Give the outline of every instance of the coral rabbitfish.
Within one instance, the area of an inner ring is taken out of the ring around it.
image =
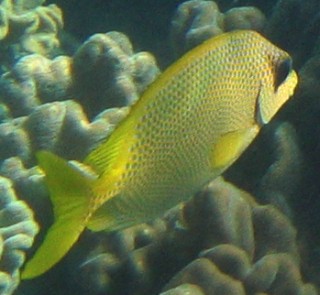
[[[54,213],[54,223],[49,229],[42,244],[27,264],[22,274],[22,279],[29,279],[44,273],[59,261],[70,249],[85,228],[95,231],[120,229],[158,217],[174,205],[189,198],[211,180],[218,176],[235,161],[253,140],[263,124],[267,123],[292,94],[297,83],[297,76],[293,68],[290,56],[254,31],[234,31],[210,39],[189,52],[166,70],[146,91],[111,135],[85,158],[83,164],[89,167],[94,173],[86,173],[50,152],[42,151],[37,154],[39,164],[45,174]]]

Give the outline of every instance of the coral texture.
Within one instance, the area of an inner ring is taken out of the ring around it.
[[[190,224],[196,230],[201,231],[200,226],[201,222],[204,234],[201,240],[206,250],[201,253],[199,258],[191,263],[173,278],[166,287],[166,289],[178,286],[182,283],[198,284],[206,294],[249,294],[262,292],[268,294],[297,294],[306,286],[300,285],[301,277],[299,270],[299,259],[297,255],[297,247],[295,243],[296,232],[288,220],[283,215],[270,205],[262,206],[246,201],[249,197],[245,193],[228,184],[214,182],[200,199],[194,199],[194,203],[201,205],[191,209]],[[195,220],[202,216],[200,222]]]
[[[264,145],[262,158],[250,165],[261,167],[275,144],[277,150],[272,156],[273,164],[251,179],[245,173],[249,166],[241,164],[236,168],[243,176],[237,184],[253,188],[253,195],[272,205],[257,205],[250,195],[221,180],[214,183],[188,203],[170,211],[164,219],[111,234],[86,232],[73,252],[76,257],[62,262],[61,270],[51,270],[51,281],[46,279],[44,286],[32,282],[18,294],[44,294],[53,289],[50,294],[162,294],[317,294],[314,286],[303,283],[311,278],[320,287],[319,248],[319,170],[319,71],[319,0],[244,1],[217,1],[191,0],[180,5],[172,22],[171,38],[177,56],[212,36],[231,30],[245,28],[258,30],[293,55],[295,69],[303,65],[300,71],[300,87],[294,100],[280,117],[293,122],[294,127],[286,122],[270,131],[276,138],[266,144],[254,145],[250,156]],[[43,183],[43,174],[35,166],[35,150],[48,149],[68,159],[81,159],[103,138],[109,134],[117,123],[126,115],[127,109],[122,106],[134,103],[145,89],[160,73],[155,60],[148,52],[134,53],[131,44],[125,35],[115,32],[94,35],[78,48],[73,57],[58,56],[60,37],[56,34],[62,27],[61,11],[56,5],[42,6],[44,0],[20,1],[7,0],[0,3],[0,60],[4,73],[0,78],[0,118],[3,122],[0,126],[0,174],[10,179],[1,178],[0,191],[4,198],[4,208],[0,208],[0,221],[12,222],[3,231],[0,225],[0,294],[10,294],[19,282],[19,270],[24,258],[23,252],[30,246],[37,229],[30,211],[23,202],[16,199],[16,194],[29,202],[44,230],[50,221],[50,205],[46,188]],[[69,290],[57,289],[57,282],[67,282]],[[262,11],[253,7],[233,7],[244,3],[261,7]],[[272,12],[262,8],[272,3],[276,3]],[[160,13],[149,18],[160,19]],[[157,45],[157,37],[149,41]],[[294,221],[295,230],[289,220],[288,216]],[[298,244],[295,229],[299,229]],[[160,44],[167,51],[168,44]],[[111,107],[121,107],[117,109],[105,110]],[[137,36],[130,36],[136,42]]]
[[[25,202],[18,200],[13,189],[11,181],[1,176],[0,181],[0,294],[7,295],[12,294],[18,285],[20,280],[20,269],[25,260],[25,252],[32,246],[34,238],[38,231],[38,225],[34,222],[32,211]]]
[[[221,13],[218,6],[214,1],[196,0],[191,0],[183,3],[179,6],[172,21],[172,30],[171,34],[174,47],[176,54],[180,55],[190,49],[207,39],[225,32],[237,29],[250,29],[258,31],[261,31],[265,24],[266,19],[263,13],[258,9],[254,7],[241,7],[233,8],[224,13]]]
[[[53,4],[46,7],[41,6],[45,0],[31,1],[27,0],[23,1],[6,0],[1,2],[0,13],[0,60],[2,67],[10,67],[21,57],[33,53],[41,54],[48,57],[52,56],[59,46],[58,32],[62,27],[62,12],[57,6]]]
[[[104,34],[97,34],[89,38],[78,50],[73,58],[66,56],[60,56],[52,60],[40,55],[29,55],[19,60],[11,71],[6,72],[0,79],[0,97],[4,103],[2,107],[4,118],[9,116],[16,117],[28,115],[38,106],[43,103],[71,99],[76,99],[81,102],[87,114],[92,117],[109,107],[126,105],[134,103],[141,93],[159,74],[159,70],[152,55],[146,52],[133,54],[131,43],[125,35],[115,32]]]
[[[104,110],[112,104],[123,105],[133,103],[148,84],[152,82],[159,72],[154,59],[151,55],[145,52],[134,54],[130,43],[127,37],[119,33],[113,32],[106,34],[97,34],[90,38],[77,52],[74,58],[60,56],[52,60],[40,54],[29,55],[20,59],[12,69],[1,76],[0,84],[2,104],[2,119],[7,121],[0,125],[1,159],[1,174],[6,176],[13,180],[16,190],[37,208],[43,203],[42,199],[47,193],[43,185],[41,173],[35,169],[26,169],[34,164],[35,151],[42,149],[50,150],[66,158],[81,159],[99,142],[109,134],[117,123],[127,114],[127,108]],[[42,3],[34,2],[27,5],[17,1],[14,7],[4,6],[22,14],[27,9],[32,9]],[[85,113],[81,105],[75,101],[67,100],[76,97],[88,108]],[[92,114],[97,115],[91,122],[87,117],[86,113]],[[31,37],[36,37],[36,31],[28,31]],[[103,89],[98,90],[96,85],[104,85]],[[99,100],[94,108],[93,100]],[[98,80],[99,84],[92,85]],[[30,17],[34,15],[29,13]]]
[[[110,109],[105,109],[113,104],[121,106],[133,103],[148,84],[152,82],[159,72],[154,59],[151,54],[144,52],[134,54],[130,43],[127,37],[120,33],[112,32],[107,34],[97,34],[92,37],[78,50],[73,58],[66,56],[60,56],[52,60],[43,55],[37,54],[28,55],[20,59],[13,68],[2,75],[0,79],[0,94],[2,102],[1,110],[0,141],[1,175],[10,178],[13,182],[15,191],[31,204],[43,229],[47,226],[50,219],[50,205],[48,199],[48,194],[43,182],[43,174],[35,167],[31,168],[35,162],[35,151],[42,149],[50,150],[66,158],[81,159],[96,145],[110,133],[118,122],[125,117],[128,111],[127,107]],[[23,262],[23,258],[11,264],[14,271],[13,283],[9,283],[2,288],[15,288],[19,282],[19,269]],[[33,8],[30,2],[28,7],[21,2],[21,12],[24,8]],[[8,194],[14,192],[11,186]],[[28,247],[32,246],[30,238]],[[34,32],[30,36],[37,37]],[[35,229],[32,238],[36,233]]]
[[[316,0],[309,0],[306,2],[302,2],[298,0],[284,0],[282,1],[278,1],[273,10],[273,12],[265,27],[265,34],[274,42],[285,49],[290,48],[291,54],[293,56],[296,65],[302,65],[312,54],[313,49],[320,33],[320,20],[318,12],[320,8],[320,3]]]
[[[144,52],[134,53],[129,39],[123,34],[116,32],[110,32],[106,34],[96,34],[89,38],[79,49],[75,54],[72,68],[74,80],[74,97],[80,101],[90,116],[108,107],[130,105],[136,101],[149,84],[155,80],[159,73],[155,59],[149,52]]]
[[[66,101],[49,103],[38,106],[29,116],[21,117],[11,120],[0,125],[0,140],[1,144],[0,153],[0,160],[4,160],[11,157],[19,157],[26,166],[30,167],[35,161],[34,156],[36,151],[43,149],[50,150],[67,158],[81,159],[99,142],[107,136],[118,122],[127,114],[127,108],[117,109],[110,109],[100,114],[90,123],[82,108],[76,101]]]
[[[179,208],[171,211],[162,222],[158,222],[154,230],[147,225],[132,228],[110,237],[93,250],[93,255],[81,266],[82,272],[81,281],[90,290],[91,294],[99,294],[104,290],[108,290],[109,294],[156,294],[169,279],[163,290],[166,294],[180,294],[181,290],[203,294],[317,294],[313,285],[304,284],[299,268],[300,260],[296,240],[296,232],[288,219],[272,205],[258,205],[249,194],[220,179],[210,183],[207,189]],[[125,286],[120,282],[127,281]],[[141,232],[146,236],[141,238]],[[115,244],[122,250],[116,249]],[[104,249],[108,251],[100,253]]]
[[[293,217],[291,208],[296,196],[296,192],[300,190],[303,178],[303,173],[305,166],[305,162],[299,146],[296,132],[292,124],[285,122],[280,124],[272,130],[273,134],[272,144],[275,148],[274,158],[273,162],[267,170],[261,179],[256,193],[263,202],[264,203],[270,203],[274,205],[288,216]]]

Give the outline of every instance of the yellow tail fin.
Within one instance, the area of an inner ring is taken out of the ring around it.
[[[49,152],[42,151],[37,154],[39,165],[44,171],[46,175],[46,183],[50,193],[50,197],[53,204],[54,218],[54,223],[49,229],[42,244],[30,261],[28,261],[24,270],[21,275],[22,279],[30,279],[42,274],[56,264],[69,250],[76,241],[86,225],[90,210],[89,206],[90,198],[90,188],[93,180],[68,164],[66,161]]]

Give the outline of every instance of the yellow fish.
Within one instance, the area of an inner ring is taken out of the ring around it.
[[[234,31],[210,39],[189,52],[171,66],[149,87],[108,139],[89,154],[83,163],[93,170],[89,173],[54,155],[44,150],[37,155],[40,166],[46,174],[46,180],[53,206],[55,219],[44,240],[34,256],[27,264],[22,274],[22,279],[29,279],[44,273],[59,261],[70,249],[85,228],[95,231],[106,230],[117,230],[158,217],[168,209],[192,196],[211,180],[219,175],[234,162],[254,139],[262,125],[268,122],[293,93],[297,80],[290,56],[254,31]]]

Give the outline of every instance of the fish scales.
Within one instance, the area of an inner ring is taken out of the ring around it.
[[[89,176],[72,167],[64,160],[44,150],[38,154],[39,163],[46,175],[46,179],[54,209],[55,221],[35,255],[27,264],[21,277],[31,278],[41,274],[49,269],[61,259],[76,241],[85,227],[94,230],[116,230],[160,216],[165,210],[190,197],[198,191],[207,183],[219,175],[233,163],[253,140],[262,126],[270,120],[286,100],[292,95],[297,82],[297,76],[292,68],[290,56],[253,31],[235,31],[210,39],[188,53],[170,67],[150,86],[107,140],[90,153],[84,161],[96,174],[96,177]],[[54,247],[55,253],[48,258],[48,254]]]
[[[248,127],[254,124],[255,117],[253,115],[260,82],[267,84],[271,82],[272,70],[270,63],[269,54],[256,57],[256,52],[270,52],[270,49],[279,50],[268,43],[262,43],[256,34],[252,34],[249,39],[240,39],[236,36],[216,50],[216,43],[213,48],[207,47],[200,59],[191,55],[192,60],[171,77],[160,90],[149,89],[153,99],[142,101],[132,112],[144,112],[132,125],[136,128],[127,160],[127,165],[123,168],[122,181],[119,191],[127,198],[134,198],[137,208],[128,207],[128,216],[134,212],[133,220],[137,218],[141,204],[146,205],[147,198],[151,200],[151,207],[148,211],[157,215],[158,210],[163,211],[162,205],[169,209],[178,200],[172,197],[173,193],[184,200],[186,192],[189,196],[199,189],[199,183],[203,184],[214,177],[209,157],[212,146],[219,135],[233,131],[239,126]],[[156,206],[156,199],[160,199],[160,208]],[[142,217],[146,208],[142,207]],[[164,201],[164,193],[168,200]],[[186,144],[191,146],[186,150]],[[236,77],[230,81],[231,76]],[[234,49],[236,54],[232,55]]]

